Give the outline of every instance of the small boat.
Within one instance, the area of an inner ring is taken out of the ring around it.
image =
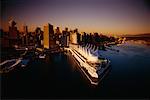
[[[22,59],[21,63],[21,67],[26,67],[29,63],[30,60],[28,59]]]
[[[1,63],[0,64],[0,73],[7,73],[12,70],[16,68],[18,65],[19,67],[21,63],[21,59],[19,58],[20,59],[15,59],[7,60]]]
[[[46,55],[47,54],[41,54],[40,53],[39,58],[44,59],[45,59]]]

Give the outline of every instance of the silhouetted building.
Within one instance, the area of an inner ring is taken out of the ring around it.
[[[25,24],[25,26],[23,26],[23,31],[22,36],[21,40],[22,38],[22,45],[28,45],[28,28]]]
[[[19,45],[18,44],[19,33],[16,26],[16,22],[12,20],[10,20],[9,23],[9,44],[11,47],[15,45]]]
[[[87,42],[87,34],[84,32],[82,36],[82,41],[85,45]]]
[[[65,47],[69,47],[70,34],[70,31],[69,33],[68,28],[64,28],[66,29],[61,33],[63,34],[61,38],[62,39],[61,44],[61,46]]]
[[[70,42],[73,44],[78,44],[77,37],[77,29],[73,30],[75,31],[71,31],[70,36]]]
[[[60,45],[61,43],[61,35],[62,35],[60,31],[60,28],[58,26],[55,30],[55,34],[56,44]]]
[[[0,44],[1,48],[8,48],[9,46],[9,42],[8,33],[3,31],[4,30],[0,29],[0,36],[1,34],[0,39]]]
[[[18,31],[16,26],[16,22],[12,20],[10,20],[9,23],[9,34],[10,38],[17,39],[17,35]]]
[[[37,46],[38,47],[42,47],[43,43],[43,31],[42,33],[41,28],[37,27],[35,31],[35,43]]]
[[[29,32],[28,35],[28,45],[35,45],[35,35],[34,37],[35,33],[36,32]]]
[[[60,35],[61,35],[60,28],[58,26],[55,31],[55,34]]]
[[[100,38],[98,34],[99,33],[94,33],[94,44],[99,44],[100,40]]]

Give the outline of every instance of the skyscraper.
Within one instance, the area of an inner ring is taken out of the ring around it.
[[[29,45],[28,44],[28,28],[25,24],[23,27],[23,44]]]
[[[42,32],[40,27],[37,27],[35,31],[35,44],[39,47],[43,46],[42,45],[43,39],[43,32]]]
[[[47,23],[44,27],[44,39],[43,37],[44,41],[44,48],[48,49],[53,48],[53,47],[55,44],[54,34],[53,25],[52,25],[48,23],[48,25]]]
[[[71,31],[70,38],[70,42],[73,44],[77,44],[77,30],[76,29],[73,31]]]
[[[16,26],[16,22],[14,20],[10,20],[9,23],[9,37],[12,39],[17,39],[17,35],[18,31]]]
[[[9,23],[9,45],[11,46],[18,45],[18,40],[19,36],[18,32],[19,33],[16,26],[16,22],[14,20],[10,20]]]
[[[60,42],[61,35],[60,28],[58,26],[55,30],[55,34],[56,44],[60,45],[60,44],[61,40]]]
[[[67,47],[69,47],[70,34],[70,31],[69,33],[68,28],[64,28],[66,29],[62,31],[62,35],[63,33],[61,40],[62,38],[62,44],[61,42],[62,46]]]
[[[25,32],[27,35],[28,31],[28,28],[25,24],[23,27],[24,34]]]

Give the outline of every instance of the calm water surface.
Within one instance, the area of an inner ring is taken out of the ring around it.
[[[119,46],[113,46],[112,48],[120,50],[119,52],[111,51],[110,50],[104,51],[99,51],[99,54],[111,60],[112,69],[102,82],[96,87],[91,86],[85,78],[78,69],[78,67],[71,57],[64,54],[60,54],[48,56],[45,61],[39,60],[34,61],[31,65],[24,69],[21,69],[2,76],[1,79],[1,86],[2,98],[59,98],[149,98],[150,96],[149,92],[150,88],[150,46],[145,45],[140,42],[128,41],[124,44]]]

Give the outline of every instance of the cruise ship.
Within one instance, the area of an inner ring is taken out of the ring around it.
[[[104,77],[109,71],[110,67],[110,62],[109,60],[105,58],[101,58],[93,55],[89,52],[91,51],[89,50],[85,47],[83,47],[79,45],[70,45],[69,49],[68,47],[67,49],[73,57],[75,61],[76,61],[79,66],[81,70],[85,75],[90,82],[90,83],[94,85],[98,85],[98,84]]]

